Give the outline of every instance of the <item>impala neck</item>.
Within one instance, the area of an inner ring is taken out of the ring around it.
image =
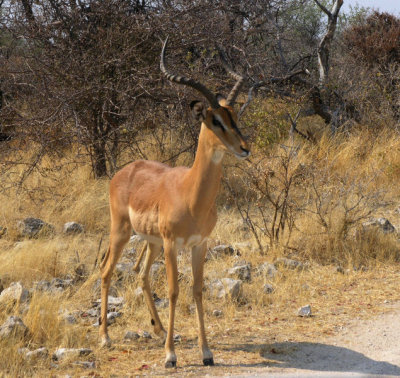
[[[198,146],[194,162],[188,173],[187,180],[189,192],[189,205],[193,213],[199,216],[203,213],[206,215],[214,206],[219,187],[222,174],[222,159],[225,152],[217,149],[220,143],[215,135],[203,124],[202,124],[198,142]]]

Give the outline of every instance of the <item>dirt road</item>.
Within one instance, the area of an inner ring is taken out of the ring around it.
[[[110,362],[110,356],[121,360],[121,350],[123,358],[127,358],[124,364],[120,362],[121,376],[125,376],[128,369],[141,375],[154,376],[173,375],[177,377],[193,376],[198,377],[232,376],[237,377],[311,377],[400,377],[400,302],[385,309],[385,313],[369,320],[354,320],[334,336],[320,337],[314,342],[302,342],[290,341],[272,343],[270,333],[261,333],[254,338],[251,333],[235,338],[226,330],[228,336],[212,341],[216,365],[205,367],[198,360],[196,338],[178,345],[179,364],[177,370],[165,370],[162,358],[162,342],[154,339],[132,351],[132,355],[125,354],[126,344],[105,355],[105,359]],[[146,345],[146,356],[135,354],[142,350]],[[144,365],[140,367],[142,357]],[[312,326],[312,318],[308,324]]]
[[[400,304],[395,304],[390,312],[368,321],[355,321],[348,327],[342,330],[338,336],[328,339],[323,343],[284,343],[272,345],[267,352],[263,354],[264,358],[281,362],[270,367],[257,369],[256,373],[249,371],[250,375],[268,375],[269,377],[310,376],[334,377],[339,376],[400,376]]]

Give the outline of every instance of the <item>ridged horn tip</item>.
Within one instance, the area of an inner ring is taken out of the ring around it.
[[[161,54],[160,65],[160,70],[164,73],[166,73],[165,64],[164,62],[165,58],[165,52],[166,48],[169,38],[169,36],[168,35],[163,43],[163,45]]]
[[[165,52],[169,37],[167,36],[163,44],[160,60],[160,69],[161,71],[167,79],[178,84],[185,85],[193,88],[202,94],[209,102],[212,108],[216,109],[220,107],[219,103],[217,99],[213,93],[201,83],[190,78],[185,78],[187,77],[172,74],[168,72],[165,66]]]

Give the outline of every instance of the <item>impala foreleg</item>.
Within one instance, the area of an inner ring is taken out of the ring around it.
[[[204,313],[202,301],[203,279],[203,272],[205,256],[207,250],[206,247],[206,242],[200,245],[192,248],[192,261],[193,283],[193,294],[196,306],[196,310],[199,330],[199,338],[198,336],[199,347],[201,352],[204,366],[214,365],[213,355],[208,346],[205,332],[204,319]]]
[[[107,326],[108,295],[112,274],[119,258],[122,252],[122,249],[129,239],[130,233],[130,228],[129,224],[125,224],[116,231],[111,231],[110,238],[110,246],[103,260],[100,265],[101,277],[101,312],[99,322],[100,323],[99,332],[101,340],[101,346],[106,347],[111,346],[111,341],[108,335]]]
[[[151,317],[151,324],[153,325],[155,334],[164,340],[165,340],[166,336],[166,332],[162,324],[155,306],[149,282],[149,272],[152,265],[154,261],[160,253],[162,247],[152,244],[148,243],[146,249],[147,247],[147,252],[145,261],[140,273],[139,277],[145,300],[149,310]]]
[[[168,285],[169,299],[169,320],[166,340],[165,344],[166,358],[165,367],[176,367],[176,362],[177,360],[174,347],[173,332],[174,334],[174,323],[176,304],[179,293],[178,281],[177,258],[177,251],[175,246],[170,240],[164,241],[164,249],[166,268]]]

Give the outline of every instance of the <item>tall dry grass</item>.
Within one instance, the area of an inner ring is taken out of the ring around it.
[[[384,236],[374,230],[366,231],[362,225],[371,218],[385,216],[398,228],[397,218],[394,213],[398,207],[400,191],[397,184],[400,172],[395,168],[398,164],[400,144],[397,131],[387,128],[380,132],[359,127],[353,129],[350,134],[344,134],[333,137],[327,134],[322,135],[316,144],[305,144],[298,140],[289,139],[277,144],[265,154],[255,151],[254,157],[247,163],[230,167],[227,188],[233,188],[233,196],[225,198],[239,213],[258,243],[269,255],[283,252],[323,264],[355,265],[372,264],[376,261],[397,261],[398,257],[397,236]]]

